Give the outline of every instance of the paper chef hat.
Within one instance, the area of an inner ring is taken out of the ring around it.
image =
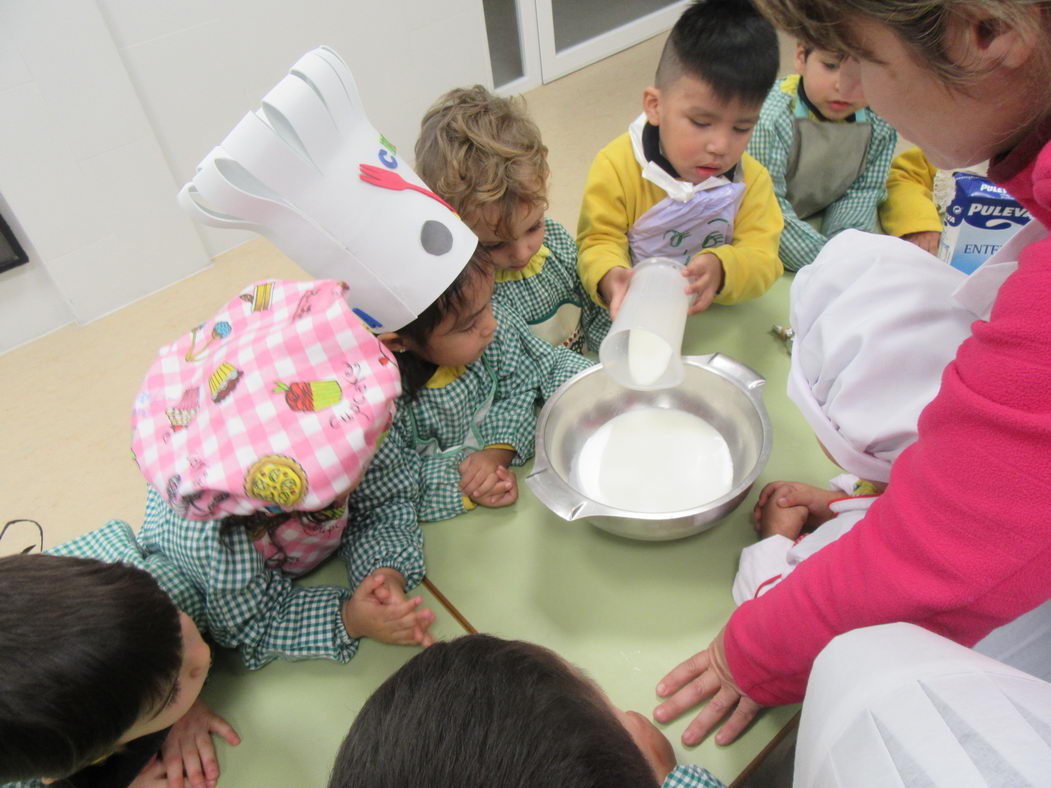
[[[466,265],[478,240],[447,204],[431,192],[397,154],[395,148],[368,122],[350,69],[335,51],[321,46],[303,56],[263,99],[260,108],[248,113],[219,145],[199,165],[195,176],[179,193],[180,204],[199,220],[212,226],[247,229],[267,237],[314,277],[348,282],[347,302],[373,331],[394,331],[405,326],[436,300]]]
[[[953,358],[977,316],[955,302],[953,293],[968,277],[910,243],[895,238],[848,230],[830,240],[812,264],[797,273],[791,289],[791,323],[795,333],[787,392],[827,450],[843,469],[867,480],[888,481],[892,461],[915,440],[920,412],[937,394],[944,368]]]
[[[807,687],[798,736],[792,785],[798,788],[882,788],[889,786],[1047,786],[1051,768],[1051,684],[911,624],[896,623],[855,630],[832,640],[816,659]]]

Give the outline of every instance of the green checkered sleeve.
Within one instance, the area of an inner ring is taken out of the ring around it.
[[[392,568],[404,576],[406,589],[412,589],[421,582],[425,573],[422,532],[419,525],[421,494],[426,490],[433,493],[435,487],[424,480],[424,473],[439,475],[435,464],[428,465],[416,450],[413,440],[411,405],[403,398],[398,404],[398,411],[393,424],[358,488],[351,495],[348,503],[349,539],[345,538],[340,551],[347,567],[351,585],[355,588],[374,571],[380,568]],[[458,507],[457,514],[464,510],[457,490],[455,503],[450,493],[446,501]],[[436,512],[441,508],[439,503],[433,502],[428,512]],[[437,519],[455,516],[451,513]]]
[[[662,784],[662,788],[726,788],[723,782],[702,767],[691,765],[679,765],[669,773]]]
[[[844,195],[826,208],[822,220],[822,231],[828,238],[845,229],[857,229],[870,232],[879,231],[878,205],[886,199],[886,184],[897,141],[897,133],[888,123],[869,110],[872,134],[864,169],[861,174]]]
[[[498,381],[495,399],[481,426],[484,445],[508,444],[516,448],[515,464],[521,464],[533,455],[536,424],[536,404],[538,399],[546,399],[563,382],[594,363],[568,348],[555,348],[531,333],[522,318],[513,311],[494,305],[499,337],[498,354],[495,359]]]
[[[348,637],[341,618],[342,603],[351,596],[348,589],[334,586],[297,586],[284,572],[268,568],[243,529],[235,529],[225,536],[220,535],[221,520],[194,521],[179,517],[155,491],[151,489],[148,496],[144,524],[138,539],[147,552],[165,555],[204,596],[205,627],[219,646],[238,649],[246,668],[256,669],[278,658],[291,660],[325,658],[345,663],[357,652],[358,640]]]
[[[114,519],[102,527],[46,551],[48,554],[96,559],[107,562],[119,562],[134,566],[149,572],[178,608],[188,615],[201,628],[206,628],[205,597],[201,589],[164,554],[147,551],[139,541],[128,523]]]
[[[791,106],[792,96],[781,91],[779,84],[775,83],[763,104],[758,121],[747,149],[750,154],[766,167],[771,177],[776,198],[784,216],[784,227],[780,238],[779,256],[785,268],[791,271],[796,271],[813,261],[828,238],[798,216],[787,198],[787,186],[786,173],[790,151],[795,131]]]

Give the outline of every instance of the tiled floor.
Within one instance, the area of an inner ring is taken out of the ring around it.
[[[664,671],[706,645],[733,608],[729,590],[739,550],[753,538],[745,506],[709,532],[677,543],[628,543],[580,523],[564,523],[549,513],[526,491],[512,509],[475,512],[454,520],[425,526],[430,578],[476,629],[548,644],[592,674],[619,704],[648,712],[656,703],[652,688]],[[264,241],[255,241],[222,256],[211,269],[86,327],[68,327],[0,358],[0,421],[3,436],[2,519],[31,518],[43,524],[45,545],[54,545],[115,517],[140,522],[145,487],[129,453],[129,405],[157,348],[204,319],[247,282],[274,277],[303,278],[301,271]],[[336,748],[357,709],[375,686],[413,654],[412,650],[367,643],[348,667],[321,662],[276,664],[246,676],[229,655],[219,657],[205,697],[238,728],[245,742],[235,751],[222,747],[223,786],[308,786],[323,785]],[[526,98],[551,150],[551,215],[572,229],[588,165],[596,150],[622,131],[639,110],[640,91],[649,83],[664,37],[659,37],[530,93]],[[789,357],[780,343],[766,332],[772,323],[786,321],[789,279],[783,279],[762,299],[729,308],[717,307],[689,321],[686,352],[724,352],[750,365],[767,377],[766,400],[775,429],[775,451],[760,482],[790,476],[821,482],[832,470],[783,392]],[[709,742],[679,758],[703,764],[729,782],[792,714],[789,708],[768,712],[739,743],[722,749]],[[448,638],[464,631],[451,615],[435,606],[440,615],[437,633]],[[330,563],[307,582],[343,582],[343,569]],[[675,741],[685,724],[668,726]]]

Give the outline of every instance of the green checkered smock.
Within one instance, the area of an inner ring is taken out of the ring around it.
[[[869,109],[872,134],[863,171],[845,194],[824,209],[819,230],[797,216],[787,197],[786,171],[795,133],[794,103],[799,100],[797,93],[798,75],[792,75],[776,81],[764,102],[747,151],[768,169],[778,202],[784,216],[784,227],[780,241],[779,256],[786,270],[796,271],[812,262],[830,237],[845,229],[856,229],[873,232],[879,232],[877,209],[886,196],[886,182],[897,139],[896,130]]]
[[[726,788],[723,782],[701,767],[693,765],[679,765],[669,773],[662,784],[662,788]]]
[[[550,396],[563,382],[594,363],[567,348],[556,348],[532,334],[520,314],[494,303],[493,310],[498,324],[494,339],[479,360],[457,371],[441,368],[413,402],[403,394],[392,427],[358,488],[349,498],[350,519],[370,532],[404,531],[416,526],[417,521],[435,521],[455,517],[473,506],[461,494],[459,464],[470,450],[506,444],[517,452],[512,464],[520,465],[533,455],[537,402]]]
[[[498,270],[493,295],[493,303],[508,307],[519,313],[529,325],[539,324],[551,318],[562,305],[569,303],[581,308],[580,332],[569,347],[581,353],[586,349],[596,353],[611,324],[609,311],[597,305],[586,293],[577,273],[577,248],[575,240],[561,224],[551,218],[544,218],[544,244],[539,255],[543,255],[545,247],[549,254],[539,261],[540,268],[534,272],[535,257],[524,273]]]
[[[352,595],[346,587],[299,585],[281,571],[268,568],[243,529],[232,531],[225,540],[220,540],[220,520],[194,521],[179,517],[156,491],[149,489],[144,524],[137,537],[126,522],[112,521],[102,528],[48,551],[53,553],[129,563],[149,571],[182,611],[188,614],[220,646],[238,649],[247,668],[256,669],[275,659],[328,658],[345,664],[355,655],[360,641],[347,635],[341,616],[342,603]],[[364,524],[351,520],[338,552],[347,564],[351,589],[357,587],[372,571],[388,566],[402,573],[409,589],[420,583],[424,573],[422,538],[418,526],[367,530]]]

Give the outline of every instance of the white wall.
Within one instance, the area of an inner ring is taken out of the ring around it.
[[[202,269],[211,257],[247,239],[249,235],[197,227],[175,207],[174,194],[198,163],[304,52],[322,43],[333,46],[351,66],[374,125],[400,148],[411,151],[423,110],[442,92],[458,84],[491,83],[482,4],[477,0],[296,0],[3,0],[0,4],[0,188],[5,205],[0,207],[31,255],[30,264],[0,276],[0,352],[71,320],[86,322]]]

